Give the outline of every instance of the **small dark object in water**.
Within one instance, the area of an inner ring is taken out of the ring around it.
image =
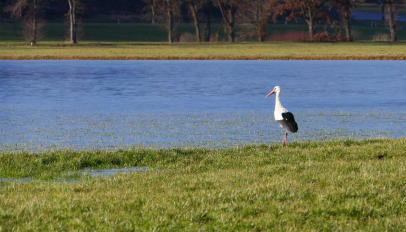
[[[382,159],[388,155],[385,153],[384,154],[380,154],[376,156],[378,159]]]

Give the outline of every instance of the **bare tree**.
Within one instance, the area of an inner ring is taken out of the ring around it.
[[[45,24],[44,20],[40,16],[42,7],[45,1],[41,0],[17,0],[11,5],[7,6],[5,10],[11,13],[14,17],[23,19],[23,33],[27,41],[29,41],[32,46],[36,45],[37,41],[41,37],[43,32],[43,28]]]
[[[186,3],[188,4],[189,10],[191,14],[193,19],[193,23],[195,30],[196,41],[199,42],[201,42],[201,32],[199,15],[199,11],[200,9],[205,3],[204,1],[194,0],[187,0]]]
[[[207,33],[206,37],[206,41],[210,41],[211,31],[211,15],[213,10],[213,6],[210,0],[187,0],[185,1],[187,4],[190,12],[192,16],[194,28],[195,28],[195,34],[197,42],[201,42],[202,38],[201,26],[200,26],[203,16],[205,16],[206,20],[206,29]]]
[[[167,14],[167,21],[168,37],[168,41],[169,43],[173,43],[174,41],[173,35],[174,21],[174,15],[173,17],[174,12],[172,11],[174,11],[173,6],[174,8],[174,0],[165,0],[166,6],[165,6]]]
[[[325,5],[327,2],[327,0],[286,0],[280,5],[280,9],[285,12],[289,12],[288,19],[293,19],[298,17],[296,16],[302,16],[308,27],[309,40],[312,41],[316,30],[316,25],[319,20],[323,18],[326,19],[327,15],[325,9]],[[278,11],[281,12],[281,10]]]
[[[77,43],[78,24],[77,21],[77,11],[79,4],[79,0],[66,0],[68,1],[69,9],[69,14],[68,12],[69,18],[69,37],[70,43],[75,44]]]
[[[208,0],[203,6],[202,8],[202,12],[205,18],[206,22],[206,26],[205,28],[206,32],[205,37],[205,41],[209,42],[211,38],[212,29],[211,26],[211,20],[213,12],[215,9],[215,5],[214,7],[213,2]]]
[[[243,1],[241,6],[239,12],[242,16],[242,18],[247,18],[247,20],[251,22],[255,27],[257,36],[259,42],[263,42],[265,40],[266,32],[266,28],[267,24],[272,15],[272,10],[273,6],[276,2],[276,0],[252,0],[248,1]]]
[[[151,9],[151,23],[154,24],[155,24],[156,20],[156,0],[149,0],[152,2],[150,3]]]
[[[240,1],[236,0],[216,0],[217,2],[218,7],[221,13],[225,27],[225,30],[228,36],[228,41],[231,42],[235,42],[235,15],[240,4]]]
[[[313,36],[315,33],[316,26],[318,17],[320,16],[321,9],[325,2],[326,1],[320,0],[316,1],[310,0],[301,0],[299,3],[299,7],[302,14],[308,26],[309,37],[310,41],[313,41]]]
[[[145,10],[146,10],[151,13],[146,15],[150,15],[151,19],[151,23],[154,24],[157,22],[157,0],[145,0],[143,1],[145,4]]]
[[[334,0],[333,4],[334,3],[338,9],[340,14],[340,20],[343,26],[344,26],[345,34],[346,41],[353,41],[353,38],[351,30],[352,9],[356,7],[357,3],[355,0]]]
[[[169,43],[173,43],[175,39],[174,38],[174,30],[175,18],[177,18],[180,14],[180,5],[182,2],[182,0],[155,0],[156,5],[155,9],[157,13],[159,13],[165,17],[162,18],[166,21],[166,25],[168,32],[168,41]]]
[[[396,28],[395,11],[395,0],[381,0],[383,7],[386,11],[386,17],[384,17],[386,20],[389,28],[391,40],[393,42],[397,40]]]

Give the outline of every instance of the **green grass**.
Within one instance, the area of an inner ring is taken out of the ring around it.
[[[202,149],[184,149],[158,150],[138,149],[123,151],[60,151],[35,154],[0,154],[0,177],[32,176],[54,179],[66,171],[84,168],[119,167],[135,165],[157,167],[148,171],[106,178],[87,178],[79,182],[70,183],[47,181],[37,181],[25,183],[4,183],[0,190],[0,230],[27,231],[73,230],[86,231],[198,231],[226,231],[402,231],[406,222],[406,138],[394,139],[342,140],[318,143],[310,142],[291,143],[288,147],[282,148],[278,145],[247,146],[240,148],[216,150]]]
[[[43,42],[35,47],[25,46],[20,44],[0,43],[0,59],[405,59],[406,53],[406,47],[404,43],[369,43],[365,42],[343,43],[303,43],[283,42],[261,43],[241,43],[231,44],[227,43],[201,44],[189,43],[175,44],[171,45],[164,43],[87,43],[83,42],[76,46],[50,42]]]

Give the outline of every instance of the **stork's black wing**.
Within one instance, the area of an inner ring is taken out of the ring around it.
[[[280,120],[284,122],[281,122],[282,126],[288,130],[289,131],[294,133],[298,131],[298,126],[296,122],[292,113],[288,112],[284,113],[282,113],[282,116],[284,120]]]

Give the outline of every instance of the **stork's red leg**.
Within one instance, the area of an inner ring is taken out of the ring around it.
[[[283,142],[283,146],[287,145],[286,144],[287,138],[287,132],[285,129],[285,134]]]

